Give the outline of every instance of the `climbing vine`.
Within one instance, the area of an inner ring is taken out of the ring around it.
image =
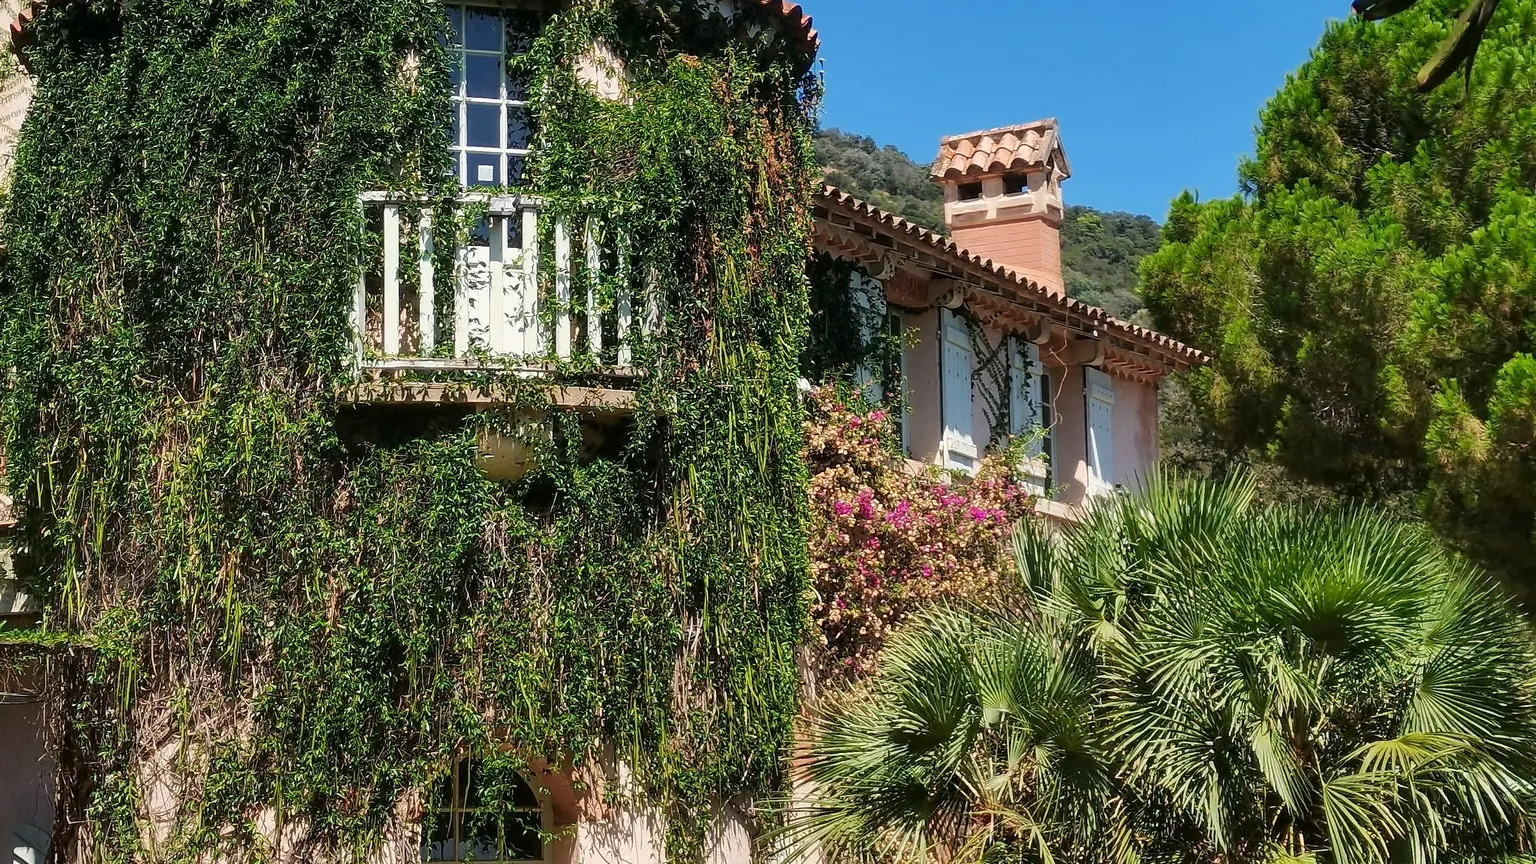
[[[514,785],[540,765],[579,774],[606,745],[635,767],[643,796],[667,810],[671,852],[696,855],[712,808],[775,788],[797,704],[795,653],[806,623],[804,415],[795,389],[808,321],[806,277],[812,176],[806,131],[815,93],[799,55],[751,33],[772,32],[689,5],[576,0],[552,16],[523,63],[541,124],[529,182],[558,214],[601,214],[621,231],[657,295],[661,324],[640,348],[636,415],[593,447],[591,424],[555,409],[539,386],[486,376],[508,405],[492,412],[359,407],[338,397],[351,381],[348,313],[367,227],[355,214],[360,191],[392,188],[449,200],[444,12],[435,0],[317,0],[298,5],[219,0],[60,0],[41,7],[30,57],[38,84],[0,226],[9,254],[0,282],[0,338],[8,480],[21,506],[19,573],[45,612],[40,631],[7,641],[49,650],[48,693],[63,721],[53,739],[60,767],[55,856],[71,860],[200,860],[207,855],[361,859],[402,836],[433,802],[434,781],[465,754],[483,759],[487,815],[511,810]],[[488,434],[524,437],[540,458],[518,483],[493,482],[475,464]],[[576,72],[600,48],[623,65],[623,99],[598,99]],[[570,363],[556,377],[580,383],[595,370]],[[592,292],[610,312],[616,291],[609,278]]]

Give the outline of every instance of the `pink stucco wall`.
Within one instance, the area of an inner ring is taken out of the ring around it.
[[[1065,504],[1076,506],[1085,503],[1089,478],[1086,456],[1087,449],[1083,369],[1079,366],[1063,367],[1046,364],[1046,368],[1053,385],[1052,463],[1054,483],[1058,490],[1055,498]]]
[[[1159,415],[1156,386],[1114,377],[1116,403],[1113,418],[1114,426],[1115,476],[1112,482],[1134,489],[1140,486],[1160,458],[1158,421]]]
[[[907,456],[925,464],[938,464],[943,431],[938,329],[940,317],[936,309],[905,315],[910,344],[905,353],[907,376]],[[1089,479],[1087,460],[1084,366],[1054,366],[1046,364],[1051,379],[1054,422],[1052,433],[1053,474],[1059,503],[1074,506],[1086,504]],[[1121,378],[1112,378],[1116,400],[1113,415],[1114,475],[1110,482],[1133,488],[1159,460],[1157,387]],[[986,447],[985,432],[991,427],[984,400],[973,393],[973,426],[980,446]],[[989,342],[996,343],[1003,334],[996,327],[984,327]]]

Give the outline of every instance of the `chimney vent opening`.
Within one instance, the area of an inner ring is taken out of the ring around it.
[[[960,184],[958,187],[958,196],[960,201],[973,201],[981,199],[983,194],[983,184],[979,182]]]
[[[1011,173],[1004,176],[1004,186],[1005,194],[1009,196],[1027,194],[1031,191],[1027,174],[1021,173]]]

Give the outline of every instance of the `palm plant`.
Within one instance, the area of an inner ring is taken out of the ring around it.
[[[1015,557],[1031,591],[1011,612],[936,609],[896,638],[875,678],[819,714],[802,768],[815,793],[789,813],[787,835],[840,859],[898,861],[1012,859],[1123,862],[1154,860],[1368,864],[1375,862],[1504,861],[1524,850],[1536,767],[1536,657],[1518,613],[1421,529],[1363,510],[1338,513],[1256,506],[1250,481],[1198,482],[1162,477],[1136,498],[1104,503],[1081,526],[1055,539],[1026,523],[1015,534]]]

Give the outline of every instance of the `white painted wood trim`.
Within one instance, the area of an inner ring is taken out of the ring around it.
[[[522,229],[522,262],[521,311],[525,317],[522,327],[523,332],[522,351],[529,355],[541,355],[545,351],[539,312],[539,294],[538,273],[539,259],[538,208],[526,207],[521,211]]]
[[[642,329],[647,336],[653,336],[661,332],[663,321],[659,293],[659,274],[653,266],[648,266],[645,276],[643,289],[644,297],[645,311]]]
[[[506,254],[507,248],[507,218],[503,216],[489,216],[488,220],[489,238],[489,294],[487,312],[487,331],[488,348],[492,354],[502,355],[510,352],[507,343],[510,329],[507,316]]]
[[[382,353],[386,356],[397,356],[400,352],[400,292],[399,275],[400,223],[399,204],[389,203],[383,207],[383,232],[384,252]]]
[[[602,251],[595,225],[595,217],[586,218],[585,237],[587,274],[586,313],[586,324],[589,352],[596,358],[600,358],[604,346],[601,311],[598,307],[597,287],[601,278],[602,270]]]
[[[555,327],[555,346],[557,356],[564,361],[571,358],[571,307],[572,291],[571,278],[572,252],[565,216],[556,218],[554,229],[555,241],[555,300],[556,304]]]
[[[419,346],[421,355],[431,355],[436,345],[435,290],[433,216],[431,210],[425,208],[420,211],[419,222],[419,301],[418,320],[420,337]]]
[[[358,279],[354,289],[351,314],[352,336],[352,351],[355,364],[361,364],[366,355],[367,329],[367,273],[365,267],[360,269]]]
[[[617,275],[619,286],[616,302],[616,337],[618,341],[617,362],[619,366],[628,366],[632,361],[633,351],[630,339],[630,332],[633,322],[633,304],[628,243],[627,235],[620,233],[616,239],[617,249]]]
[[[461,357],[468,353],[470,341],[470,316],[469,307],[470,301],[468,267],[468,249],[461,245],[455,252],[454,295],[454,355]]]

